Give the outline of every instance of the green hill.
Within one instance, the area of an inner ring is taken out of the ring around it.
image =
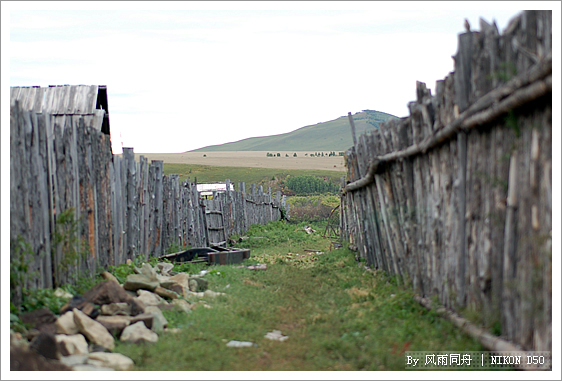
[[[292,132],[270,136],[249,138],[234,142],[209,146],[191,151],[192,152],[236,151],[345,151],[353,145],[349,121],[347,115],[334,120],[300,128]],[[368,130],[377,129],[380,123],[396,117],[386,113],[370,110],[365,110],[353,115],[357,136]]]

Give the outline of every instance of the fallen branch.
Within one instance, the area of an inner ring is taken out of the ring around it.
[[[415,295],[414,299],[424,307],[429,310],[433,310],[447,319],[467,334],[480,342],[484,347],[493,352],[521,352],[526,353],[526,351],[520,347],[498,337],[492,335],[484,330],[472,324],[468,320],[441,306],[437,307],[434,307],[429,299]],[[521,365],[520,369],[525,370],[546,370],[548,369],[537,367],[522,367]]]

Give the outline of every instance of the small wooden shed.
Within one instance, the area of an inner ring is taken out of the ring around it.
[[[63,85],[59,86],[40,87],[38,86],[26,87],[11,87],[10,92],[11,106],[18,100],[23,111],[33,111],[38,114],[51,114],[51,125],[57,124],[64,127],[66,118],[78,119],[83,118],[85,126],[93,128],[105,134],[110,135],[110,130],[107,93],[107,87],[103,85]]]

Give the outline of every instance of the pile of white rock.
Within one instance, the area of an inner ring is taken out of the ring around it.
[[[58,370],[130,370],[134,365],[133,360],[119,353],[111,353],[115,346],[115,340],[126,342],[156,342],[160,334],[170,331],[167,320],[161,311],[173,309],[187,313],[200,306],[211,308],[202,298],[212,298],[226,294],[208,290],[208,281],[201,275],[190,275],[186,273],[169,274],[174,265],[170,263],[158,263],[154,268],[145,262],[140,268],[134,267],[136,273],[128,276],[125,283],[121,285],[113,275],[107,272],[102,274],[105,279],[81,296],[73,296],[61,290],[57,290],[58,295],[70,299],[61,309],[58,317],[45,308],[20,315],[21,321],[33,327],[25,336],[11,332],[11,370],[40,370],[41,366],[49,368],[54,366]],[[36,354],[44,358],[33,359]]]

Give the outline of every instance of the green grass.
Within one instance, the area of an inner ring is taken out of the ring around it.
[[[264,226],[253,226],[247,234],[251,238],[243,241],[240,245],[251,249],[252,258],[245,263],[268,263],[267,270],[253,271],[233,266],[209,266],[209,288],[228,295],[207,301],[212,308],[198,308],[188,315],[182,313],[166,312],[171,327],[181,327],[180,333],[163,333],[157,343],[136,345],[118,342],[115,351],[130,357],[136,362],[133,370],[163,371],[256,370],[289,371],[358,370],[405,370],[404,351],[482,351],[481,345],[464,335],[449,322],[422,307],[414,301],[410,291],[400,288],[382,272],[368,273],[355,262],[353,253],[346,249],[329,251],[330,243],[319,234],[307,235],[303,225],[274,222]],[[282,343],[264,338],[264,334],[277,329],[290,338]],[[230,340],[250,341],[256,343],[257,347],[243,348],[230,348],[225,345]],[[320,250],[324,255],[306,255],[306,250]]]
[[[334,120],[303,127],[288,133],[270,136],[249,138],[234,142],[219,145],[215,145],[193,150],[195,152],[232,151],[344,151],[353,145],[348,116],[344,115]],[[383,122],[396,117],[387,113],[370,110],[365,110],[353,115],[357,136],[367,130],[378,128],[379,124]]]
[[[227,167],[187,164],[180,164],[164,163],[163,168],[164,175],[177,174],[180,176],[180,183],[190,177],[193,182],[196,176],[198,183],[206,183],[223,182],[228,178],[237,188],[239,182],[245,182],[248,192],[250,184],[262,185],[266,185],[275,178],[280,179],[285,179],[287,175],[296,176],[310,175],[323,178],[326,177],[336,184],[340,184],[340,178],[346,175],[344,172],[329,171],[321,170],[310,170],[306,169],[300,170],[262,168],[242,167]]]

